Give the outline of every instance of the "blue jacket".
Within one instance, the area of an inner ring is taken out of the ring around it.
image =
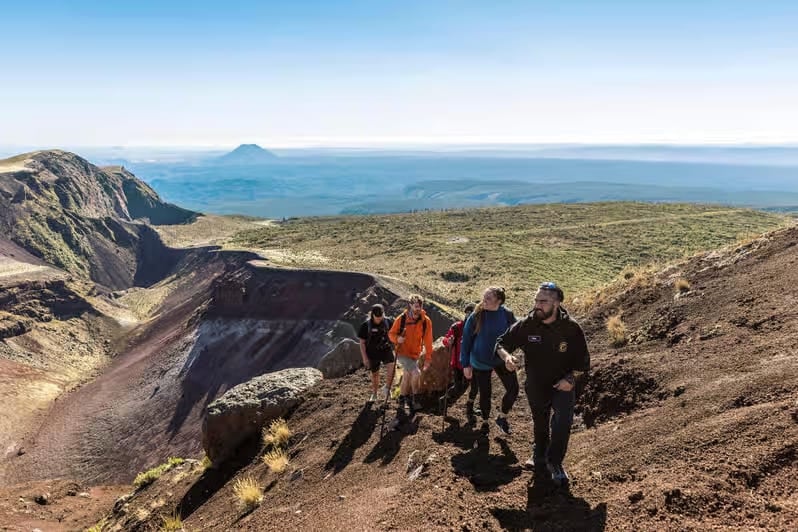
[[[460,357],[461,363],[464,368],[470,366],[478,370],[490,370],[504,363],[495,353],[496,340],[515,322],[514,313],[502,305],[496,311],[482,311],[482,323],[478,335],[474,334],[476,323],[475,319],[476,313],[472,313],[466,321],[463,332]]]

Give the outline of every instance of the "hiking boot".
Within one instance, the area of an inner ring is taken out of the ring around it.
[[[417,399],[413,398],[411,407],[411,411],[412,411],[416,412],[421,410],[422,408],[421,404],[420,403]]]
[[[547,467],[549,472],[551,476],[552,481],[558,486],[564,486],[568,484],[570,479],[569,475],[567,473],[561,464],[555,464],[547,463]]]
[[[495,419],[495,423],[503,434],[508,435],[511,433],[510,427],[506,417],[504,416],[499,416]]]
[[[405,396],[399,396],[398,405],[398,411],[402,413],[405,413],[405,405],[407,401]]]

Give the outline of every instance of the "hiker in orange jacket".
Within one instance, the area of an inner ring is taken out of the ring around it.
[[[432,322],[423,309],[424,298],[416,293],[408,298],[408,308],[395,320],[389,332],[389,338],[396,346],[396,361],[402,367],[405,374],[401,381],[399,404],[400,412],[407,405],[412,415],[421,408],[416,395],[418,388],[419,371],[418,360],[423,352],[425,356],[425,369],[430,366],[433,347],[433,341]]]

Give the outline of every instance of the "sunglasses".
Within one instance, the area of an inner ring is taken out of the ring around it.
[[[544,282],[540,284],[539,289],[543,290],[547,290],[556,292],[560,301],[564,300],[564,294],[562,290],[556,283],[552,282]]]

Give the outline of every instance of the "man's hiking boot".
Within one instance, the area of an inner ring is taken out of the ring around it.
[[[507,435],[511,434],[510,427],[506,417],[502,415],[497,417],[495,421],[496,425],[498,426],[500,430],[503,434]]]
[[[417,412],[421,410],[422,406],[418,400],[414,397],[412,400],[411,407],[411,412]]]
[[[558,486],[564,486],[568,485],[570,478],[569,476],[561,464],[554,464],[548,463],[547,466],[549,473],[551,474],[551,478],[554,484]]]
[[[469,421],[475,422],[475,418],[478,416],[481,416],[481,411],[477,405],[476,407],[473,401],[468,401],[466,404],[466,416]]]
[[[398,405],[398,412],[404,414],[405,412],[405,405],[407,401],[407,400],[406,396],[401,395],[399,396]]]

